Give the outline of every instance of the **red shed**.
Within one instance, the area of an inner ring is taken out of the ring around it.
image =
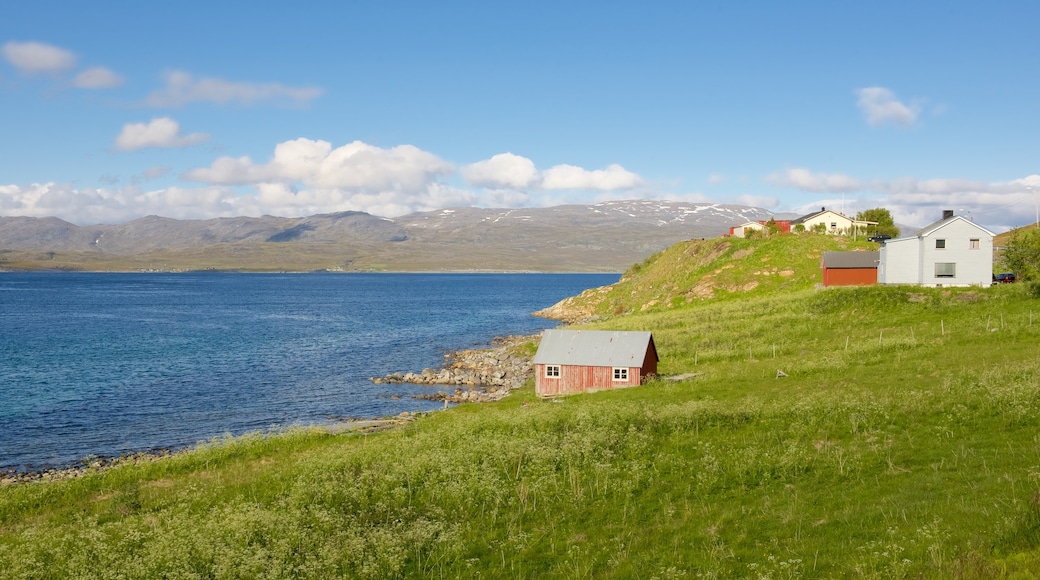
[[[841,252],[823,252],[821,264],[823,275],[823,286],[873,285],[877,283],[877,271],[879,260],[879,251],[861,251]]]
[[[538,396],[547,397],[640,385],[646,377],[657,372],[658,357],[652,334],[644,331],[545,330],[533,362],[535,369],[536,391]]]

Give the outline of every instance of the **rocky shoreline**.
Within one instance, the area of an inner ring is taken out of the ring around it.
[[[146,451],[112,457],[89,457],[82,460],[76,465],[27,471],[8,470],[0,472],[0,486],[7,484],[40,481],[50,481],[76,478],[126,464],[132,464],[136,465],[171,456],[178,452],[165,448],[152,451]]]
[[[32,470],[21,471],[12,469],[0,470],[0,486],[8,484],[50,481],[72,479],[126,465],[141,465],[180,454],[192,452],[196,447],[189,446],[180,449],[162,448],[123,454],[118,456],[91,456],[80,461],[76,464]],[[323,429],[334,435],[346,432],[353,432],[367,434],[383,430],[412,421],[424,413],[403,412],[399,415],[376,419],[359,419],[343,418],[327,424],[313,425],[305,428]]]
[[[529,356],[522,353],[525,345],[532,342],[537,343],[540,335],[499,337],[493,340],[489,348],[456,351],[445,355],[445,363],[440,370],[426,369],[420,372],[392,373],[383,377],[373,377],[369,380],[376,384],[397,383],[456,386],[452,392],[442,391],[415,396],[420,399],[454,403],[471,402],[486,402],[500,400],[513,390],[522,386],[534,375]]]
[[[493,340],[489,348],[463,350],[445,354],[445,365],[440,370],[426,369],[419,373],[393,373],[384,377],[374,377],[370,380],[376,384],[395,383],[407,383],[423,385],[452,385],[456,387],[452,392],[441,391],[416,396],[416,398],[451,403],[499,401],[514,389],[522,387],[533,374],[529,356],[522,353],[526,344],[538,341],[540,335],[499,337]],[[76,465],[31,471],[0,470],[0,485],[25,482],[71,479],[128,464],[142,464],[192,450],[190,447],[182,450],[161,449],[140,452],[114,457],[89,457]],[[368,433],[384,429],[414,419],[416,414],[405,412],[398,416],[367,420],[344,418],[323,427],[334,433],[353,431]]]

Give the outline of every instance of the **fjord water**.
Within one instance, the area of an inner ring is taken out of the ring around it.
[[[617,282],[617,274],[282,274],[192,273],[168,274],[0,273],[0,470],[27,470],[74,464],[82,458],[187,446],[216,436],[348,418],[370,418],[441,408],[443,404],[414,399],[412,395],[438,390],[409,384],[373,385],[369,377],[439,366],[446,351],[483,346],[497,335],[535,333],[556,324],[529,314],[588,288]]]

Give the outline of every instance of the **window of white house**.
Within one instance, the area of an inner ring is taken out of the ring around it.
[[[935,277],[948,278],[954,278],[956,271],[956,263],[935,263]]]
[[[935,248],[938,249],[945,249],[946,245],[946,240],[944,239],[936,239],[935,242]]]
[[[545,376],[548,378],[558,378],[560,375],[560,365],[546,365],[545,372]]]
[[[835,222],[831,222],[830,225],[830,227],[832,230],[837,228],[837,223]]]
[[[978,239],[970,239],[969,242],[969,249],[980,249],[980,240]]]
[[[628,380],[628,368],[621,368],[615,367],[613,370],[613,377],[615,381],[623,381]]]

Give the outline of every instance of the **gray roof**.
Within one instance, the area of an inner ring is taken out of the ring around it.
[[[919,238],[927,236],[946,225],[955,221],[962,221],[971,225],[991,236],[995,235],[987,229],[961,216],[953,216],[932,223],[919,230],[915,236]]]
[[[835,251],[824,251],[822,259],[823,267],[830,269],[876,268],[877,268],[880,255],[879,251],[849,251],[845,252]]]
[[[652,349],[655,359],[657,355],[651,332],[645,331],[613,331],[567,330],[550,329],[543,332],[539,348],[532,362],[536,364],[552,364],[589,366],[632,367],[642,366],[648,348]]]
[[[826,210],[825,208],[820,211],[814,212],[797,218],[791,221],[792,225],[802,224],[807,221],[822,214],[826,213],[832,210]],[[836,213],[835,211],[831,213]]]

